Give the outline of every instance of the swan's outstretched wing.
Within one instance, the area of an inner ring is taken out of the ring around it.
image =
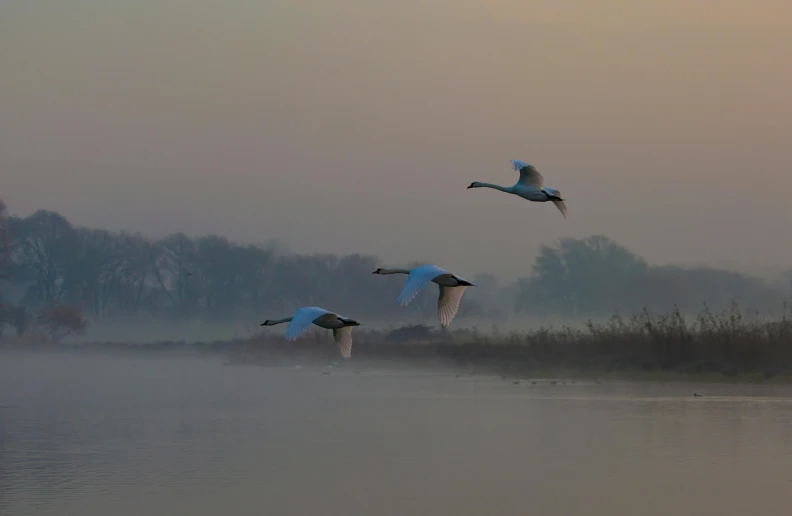
[[[442,274],[450,274],[446,270],[430,264],[418,267],[411,270],[406,283],[403,288],[397,300],[402,306],[407,306],[415,297],[426,284],[436,277]]]
[[[352,326],[347,326],[341,328],[333,329],[333,333],[334,339],[339,349],[340,354],[343,358],[348,359],[351,357],[352,341]]]
[[[537,188],[541,188],[544,183],[544,178],[533,165],[517,160],[512,159],[511,163],[514,170],[520,172],[520,178],[517,183]]]
[[[561,212],[565,218],[566,220],[567,216],[567,208],[564,201],[555,200],[551,200],[555,205]]]
[[[440,293],[438,301],[438,315],[441,326],[445,327],[449,326],[451,322],[458,310],[462,296],[468,286],[448,287],[440,286]]]
[[[297,336],[303,332],[315,319],[323,315],[332,313],[320,307],[304,307],[296,310],[293,318],[286,330],[285,338],[289,340],[295,340]]]

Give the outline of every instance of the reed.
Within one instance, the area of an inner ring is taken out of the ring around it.
[[[355,328],[352,361],[343,361],[326,331],[311,328],[295,342],[286,342],[279,333],[263,332],[252,338],[204,342],[164,341],[145,344],[106,343],[54,344],[41,338],[17,340],[4,338],[2,347],[90,352],[159,353],[163,354],[186,353],[227,354],[235,362],[267,365],[324,364],[331,362],[354,364],[386,361],[412,367],[443,365],[519,376],[551,371],[563,371],[567,373],[665,373],[755,378],[792,377],[792,321],[786,303],[779,317],[768,318],[742,312],[735,303],[727,309],[716,313],[706,307],[698,314],[688,317],[675,308],[666,313],[654,313],[646,308],[626,318],[616,314],[605,322],[589,322],[581,328],[549,326],[527,331],[502,332],[495,326],[487,333],[475,328],[440,331],[421,325],[408,326],[380,331]]]
[[[388,331],[370,331],[355,329],[353,359],[384,359],[410,362],[429,361],[452,362],[456,365],[509,373],[555,370],[590,372],[637,372],[718,373],[729,376],[759,373],[767,377],[792,374],[792,322],[785,304],[780,318],[767,318],[742,313],[736,303],[726,310],[716,313],[706,307],[693,317],[685,316],[676,308],[667,313],[655,314],[646,309],[627,317],[615,315],[603,323],[588,322],[582,330],[568,327],[549,327],[520,332],[500,332],[496,327],[486,334],[476,328],[439,332],[420,325]],[[331,341],[318,332],[312,332],[299,342],[289,343],[272,336],[254,338],[244,349],[248,361],[290,359],[333,359],[335,351]]]

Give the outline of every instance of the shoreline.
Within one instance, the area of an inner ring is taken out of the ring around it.
[[[695,370],[695,364],[675,369],[651,369],[600,367],[594,364],[586,367],[558,364],[530,363],[506,356],[498,358],[489,357],[481,361],[453,352],[460,345],[437,343],[402,345],[399,353],[389,353],[387,347],[375,353],[360,352],[349,361],[340,359],[334,346],[323,339],[313,339],[303,346],[278,342],[266,342],[245,340],[208,342],[162,342],[141,344],[119,343],[38,343],[34,345],[14,342],[16,339],[3,338],[0,342],[0,356],[51,354],[55,355],[121,357],[146,357],[156,359],[195,358],[213,358],[224,359],[226,365],[287,368],[324,368],[331,366],[345,371],[390,366],[419,371],[452,371],[460,375],[491,375],[518,381],[547,380],[601,383],[644,382],[680,383],[792,385],[792,374],[774,374],[767,371]],[[489,343],[477,347],[493,347]]]

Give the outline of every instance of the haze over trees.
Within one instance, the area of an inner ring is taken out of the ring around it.
[[[318,254],[308,255],[280,253],[274,248],[234,243],[218,234],[193,238],[180,233],[156,240],[139,234],[78,227],[56,212],[41,210],[26,217],[5,217],[0,230],[0,272],[6,276],[2,283],[4,324],[23,327],[57,305],[72,305],[92,319],[150,316],[166,319],[203,318],[217,320],[256,319],[265,313],[288,314],[299,306],[314,305],[331,307],[346,314],[384,321],[409,314],[435,317],[437,291],[428,288],[406,309],[394,302],[405,277],[376,277],[370,273],[382,264],[375,256]],[[480,286],[468,290],[458,320],[473,317],[493,319],[531,315],[550,315],[588,317],[636,313],[644,309],[667,311],[676,306],[683,312],[698,312],[706,305],[713,309],[726,308],[733,300],[756,311],[779,310],[790,293],[791,281],[770,284],[757,278],[730,271],[707,268],[657,267],[605,236],[597,235],[582,239],[564,239],[544,247],[534,261],[532,275],[504,284],[487,272],[469,275]]]

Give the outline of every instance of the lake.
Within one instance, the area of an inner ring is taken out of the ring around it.
[[[432,371],[356,365],[354,359],[337,367],[274,368],[225,364],[222,358],[2,353],[0,357],[0,478],[0,512],[3,516],[310,515],[705,515],[788,514],[792,503],[792,390],[790,386],[632,383],[535,383],[444,370]]]

